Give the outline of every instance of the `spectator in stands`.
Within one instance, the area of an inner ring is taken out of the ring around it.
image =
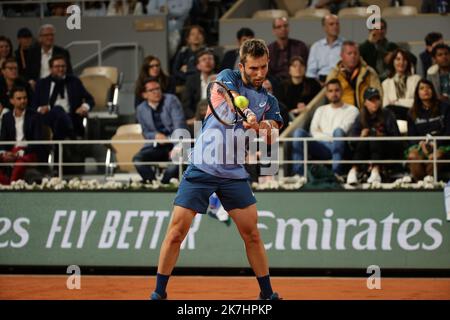
[[[305,43],[299,40],[289,38],[289,23],[286,17],[274,19],[272,24],[273,32],[277,40],[268,45],[270,59],[269,64],[269,72],[272,76],[277,77],[280,81],[289,78],[289,63],[292,56],[301,56],[305,62],[308,60],[308,48]]]
[[[3,4],[0,6],[0,10],[3,9],[4,15],[7,17],[39,17],[40,15],[40,4],[28,3],[30,2],[29,0],[27,4]],[[24,2],[27,0],[23,0]]]
[[[379,89],[381,92],[381,85],[376,71],[366,64],[364,60],[361,59],[358,47],[356,43],[352,41],[344,41],[341,51],[341,60],[328,76],[327,81],[335,78],[339,80],[341,84],[343,92],[342,100],[347,104],[356,106],[361,109],[363,103],[363,94],[368,87],[373,87]]]
[[[177,129],[186,128],[185,120],[181,103],[175,95],[162,93],[158,80],[153,78],[148,78],[144,85],[143,96],[147,99],[139,105],[136,110],[136,117],[142,128],[143,135],[145,139],[166,140]],[[145,145],[133,158],[133,162],[168,161],[173,147],[173,144],[153,143]],[[136,168],[144,181],[152,181],[156,179],[155,173],[152,167],[148,165],[135,164]],[[171,166],[165,172],[162,182],[167,184],[171,178],[177,175],[177,166]]]
[[[301,113],[309,102],[320,92],[321,88],[320,84],[315,79],[307,78],[305,75],[305,71],[306,67],[303,58],[299,56],[295,56],[291,58],[289,66],[289,79],[283,81],[280,87],[280,92],[276,93],[277,98],[285,104],[289,111],[294,117]]]
[[[207,94],[206,89],[209,82],[215,80],[216,76],[215,71],[215,62],[212,50],[208,49],[204,49],[197,53],[196,60],[196,67],[198,71],[194,74],[187,77],[186,84],[183,91],[181,101],[182,103],[187,124],[190,127],[194,125],[196,111],[196,107],[199,101],[207,98]]]
[[[33,36],[31,31],[27,28],[21,28],[20,30],[19,28],[17,35],[18,47],[16,51],[15,52],[15,56],[18,63],[19,70],[19,75],[23,76],[24,77],[26,76],[25,72],[26,68],[26,58],[28,50],[33,44]]]
[[[340,9],[348,7],[350,2],[354,2],[353,1],[343,0],[310,0],[308,6],[312,8],[322,9],[324,8],[329,10],[332,14],[336,14],[338,13]]]
[[[445,14],[450,12],[448,0],[422,0],[421,11],[421,13],[436,13]]]
[[[340,60],[340,54],[343,41],[343,37],[339,37],[340,29],[339,18],[335,15],[327,15],[322,18],[322,25],[326,35],[326,37],[316,42],[311,46],[307,66],[307,71],[306,73],[307,77],[317,79],[324,85],[327,76]]]
[[[434,47],[438,44],[444,43],[442,33],[438,32],[432,32],[427,34],[425,38],[426,49],[421,53],[420,54],[420,58],[422,65],[423,78],[424,76],[425,78],[427,74],[427,70],[435,63],[433,63],[432,54],[431,54]]]
[[[398,48],[397,44],[389,41],[386,37],[387,28],[387,24],[385,20],[381,18],[380,24],[375,26],[373,29],[369,29],[369,33],[368,38],[365,42],[361,44],[359,48],[361,56],[367,64],[376,70],[381,80],[384,80],[387,76],[388,70],[387,66],[392,56],[393,51]]]
[[[67,74],[67,66],[66,57],[55,55],[50,59],[49,63],[50,75],[42,79],[37,82],[32,107],[43,116],[43,122],[52,129],[54,140],[63,140],[67,138],[74,139],[84,137],[84,133],[83,118],[87,117],[88,113],[94,106],[94,100],[90,93],[86,90],[79,78],[73,75]]]
[[[49,11],[51,16],[58,16],[63,17],[67,15],[67,9],[69,6],[74,4],[75,3],[67,2],[57,2],[55,3],[51,3],[47,4],[48,8],[48,12]]]
[[[279,134],[281,134],[288,126],[291,120],[291,115],[290,117],[289,111],[286,105],[280,100],[278,100],[279,108],[280,110],[280,114],[283,120],[283,125],[279,130]],[[269,94],[274,95],[274,91],[273,86],[270,80],[266,79],[263,83],[262,86]]]
[[[54,26],[50,24],[45,24],[40,27],[39,34],[39,44],[33,46],[28,50],[26,58],[26,72],[27,78],[34,89],[35,84],[39,79],[47,77],[50,73],[49,60],[54,56],[64,55],[67,65],[67,74],[73,74],[69,52],[65,49],[54,44],[56,31]]]
[[[361,137],[372,137],[399,136],[400,134],[394,114],[388,109],[382,108],[380,92],[375,88],[367,88],[364,94],[364,104],[359,115],[353,124],[349,134],[350,136]],[[353,160],[384,160],[391,159],[396,157],[398,143],[389,141],[372,141],[354,141],[355,148],[353,156]],[[370,164],[369,169],[370,174],[367,183],[382,182],[381,173],[381,169],[379,164]],[[353,165],[347,176],[347,184],[354,184],[358,183],[358,169],[359,165]]]
[[[396,49],[393,54],[391,61],[388,66],[389,71],[388,78],[382,82],[383,96],[383,107],[387,107],[393,111],[397,119],[406,120],[407,113],[408,109],[412,107],[414,100],[414,91],[421,77],[419,75],[413,74],[413,69],[409,54],[404,49]]]
[[[102,1],[86,1],[84,4],[84,8],[83,13],[82,11],[83,16],[106,16],[107,14],[107,9],[105,3]]]
[[[421,79],[416,87],[414,99],[414,103],[408,114],[408,136],[450,136],[450,106],[446,103],[438,99],[437,93],[431,81],[425,79]],[[432,160],[435,146],[432,140],[426,139],[419,141],[411,141],[411,145],[406,153],[409,160]],[[425,175],[433,175],[433,163],[410,163],[409,166],[412,177],[417,181],[423,179]],[[449,141],[439,141],[437,144],[436,159],[448,158],[450,150]]]
[[[186,82],[186,77],[193,74],[197,72],[195,60],[196,54],[200,51],[206,47],[204,41],[205,37],[205,33],[202,27],[196,25],[192,25],[187,29],[186,34],[186,46],[183,46],[174,58],[173,69],[172,74],[176,77],[177,84],[182,85]]]
[[[188,19],[190,11],[193,5],[193,0],[149,0],[147,6],[147,14],[167,13],[169,36],[168,34],[169,46],[169,57],[173,57],[176,52],[179,45],[181,41],[181,36],[180,32],[185,26],[187,18]]]
[[[224,55],[220,68],[220,71],[226,69],[238,69],[238,65],[240,61],[239,56],[239,49],[242,44],[247,40],[249,39],[253,39],[255,36],[254,31],[248,28],[242,28],[240,29],[239,29],[236,36],[237,36],[238,48],[231,50],[227,51]]]
[[[9,38],[2,36],[0,36],[0,65],[2,65],[5,60],[9,58],[13,57],[13,49],[11,40]]]
[[[338,79],[332,79],[326,83],[326,96],[330,104],[319,107],[315,112],[310,127],[310,133],[301,128],[294,131],[294,137],[301,138],[307,137],[322,138],[343,137],[347,136],[348,132],[359,113],[357,108],[342,101],[343,93],[343,89]],[[314,159],[324,160],[333,159],[333,172],[338,175],[342,174],[340,160],[342,160],[346,151],[346,141],[328,141],[313,141],[308,143],[308,154]],[[303,141],[295,141],[293,144],[293,159],[302,161],[304,158],[304,151]],[[294,174],[305,175],[304,170],[303,163],[293,165]]]
[[[144,87],[144,83],[146,79],[150,77],[158,79],[161,89],[163,93],[168,93],[175,94],[176,91],[175,78],[165,73],[161,66],[160,58],[150,55],[145,58],[143,63],[141,66],[140,73],[135,86],[135,108],[144,101],[142,94]]]
[[[27,163],[38,162],[41,150],[39,145],[28,145],[26,141],[37,141],[42,139],[42,135],[40,118],[37,113],[28,108],[28,101],[26,88],[21,87],[14,87],[10,92],[10,102],[14,109],[5,115],[2,120],[0,139],[2,141],[16,141],[16,145],[5,145],[1,146],[0,157],[0,162],[14,164],[11,174],[8,175],[6,167],[1,167],[0,172],[0,184],[8,185],[12,182],[23,178],[27,167],[22,164]]]
[[[30,85],[23,79],[18,75],[18,64],[14,58],[7,58],[3,63],[1,67],[0,86],[0,114],[8,110],[12,110],[14,108],[10,103],[11,90],[15,87],[23,87],[27,92],[27,98],[30,97],[30,102],[32,98],[32,91]]]
[[[113,1],[109,1],[109,4],[107,10],[107,16],[117,16],[138,15],[142,15],[143,13],[143,7],[141,2],[136,0],[111,0]]]
[[[434,61],[435,59],[436,64],[429,68],[427,72],[427,79],[432,82],[436,91],[438,95],[438,99],[446,103],[450,103],[450,47],[445,44],[437,44],[433,49],[432,54]]]

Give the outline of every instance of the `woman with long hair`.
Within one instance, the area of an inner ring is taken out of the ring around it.
[[[395,113],[398,119],[406,120],[408,109],[412,107],[414,100],[414,91],[421,77],[417,74],[413,74],[413,69],[410,55],[404,50],[399,48],[394,51],[390,62],[388,66],[389,71],[388,78],[382,82],[383,94],[383,107],[387,107]]]
[[[275,93],[277,98],[286,105],[292,115],[296,116],[303,111],[308,103],[321,91],[321,87],[317,80],[305,77],[306,65],[302,57],[298,56],[295,56],[290,59],[289,72],[289,79],[282,82],[279,92]]]
[[[4,61],[9,58],[13,57],[13,50],[12,43],[10,39],[4,36],[0,36],[0,67],[1,67]]]
[[[165,73],[161,66],[160,58],[152,55],[148,55],[144,60],[141,66],[139,76],[136,82],[135,89],[135,108],[144,100],[140,93],[144,91],[143,90],[145,81],[148,78],[157,78],[161,87],[163,93],[168,93],[175,94],[176,87],[175,84],[175,79],[171,76]]]
[[[374,88],[367,88],[364,94],[364,103],[359,115],[356,119],[350,131],[350,136],[359,137],[373,137],[396,136],[400,135],[395,116],[390,110],[382,108],[381,103],[381,96],[379,91]],[[385,160],[395,157],[398,143],[384,140],[382,141],[371,140],[369,141],[356,141],[353,160]],[[367,181],[368,183],[381,182],[381,169],[379,164],[373,164],[369,166],[370,175]],[[347,176],[347,184],[354,184],[358,182],[358,165],[353,165]]]
[[[450,106],[446,103],[439,100],[435,88],[430,80],[422,79],[418,83],[415,92],[413,105],[408,114],[408,136],[422,136],[425,138],[420,141],[411,141],[411,145],[406,153],[408,160],[432,160],[435,152],[437,161],[449,155],[450,149],[450,141],[438,141],[436,146],[429,136],[450,136]],[[422,179],[427,175],[433,175],[433,163],[410,163],[409,166],[412,177],[417,181]]]

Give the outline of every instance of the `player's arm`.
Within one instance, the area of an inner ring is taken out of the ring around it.
[[[269,107],[267,111],[265,112],[263,120],[258,123],[258,131],[259,135],[263,138],[266,143],[271,144],[274,142],[271,138],[276,138],[278,135],[278,131],[283,125],[283,120],[281,116],[279,108],[277,99],[273,96],[269,96],[269,102],[268,100]],[[275,131],[275,135],[273,134]]]
[[[241,105],[238,101],[239,97],[242,97],[238,91],[238,85],[239,79],[241,79],[239,74],[235,71],[229,69],[225,69],[217,75],[217,81],[221,82],[228,87],[234,99],[234,103],[236,107],[238,107],[243,111],[247,118],[247,122],[244,122],[244,127],[248,128],[253,126],[257,124],[257,119],[255,114],[248,107],[248,98],[244,97],[247,102]]]

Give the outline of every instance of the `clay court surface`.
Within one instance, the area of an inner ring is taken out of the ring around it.
[[[367,278],[288,277],[272,277],[273,286],[286,300],[307,300],[311,299],[328,300],[353,299],[427,299],[450,300],[450,278],[381,278],[381,290],[369,290],[366,285]],[[155,276],[91,276],[87,275],[81,277],[81,289],[70,290],[65,286],[68,276],[30,275],[0,275],[0,299],[95,299],[117,300],[137,299],[148,299],[149,295],[155,284]],[[254,300],[259,292],[256,280],[252,277],[230,277],[174,276],[170,281],[168,288],[169,298],[176,300]]]

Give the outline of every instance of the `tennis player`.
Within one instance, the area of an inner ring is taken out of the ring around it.
[[[207,114],[200,135],[197,139],[192,152],[189,166],[185,171],[176,196],[171,220],[160,252],[155,290],[151,295],[151,300],[161,300],[167,298],[166,288],[180,251],[180,246],[187,234],[194,218],[197,213],[206,214],[210,195],[215,192],[226,210],[236,225],[245,245],[248,260],[256,276],[260,288],[259,299],[268,300],[280,300],[279,295],[272,290],[269,272],[268,261],[263,243],[257,228],[257,215],[256,200],[251,189],[244,163],[237,163],[235,156],[232,163],[212,163],[208,161],[200,161],[205,151],[218,146],[217,132],[222,133],[222,139],[230,139],[230,134],[225,132],[231,128],[221,123],[211,114]],[[268,72],[269,56],[268,48],[263,40],[251,39],[243,43],[240,49],[240,59],[239,70],[224,70],[217,76],[217,80],[225,84],[232,92],[233,96],[244,95],[249,101],[249,107],[252,112],[247,114],[247,122],[239,122],[230,129],[234,134],[233,139],[242,134],[243,130],[254,130],[264,132],[268,135],[274,130],[278,130],[283,124],[276,98],[268,93],[262,86]],[[271,140],[265,135],[264,139]]]

